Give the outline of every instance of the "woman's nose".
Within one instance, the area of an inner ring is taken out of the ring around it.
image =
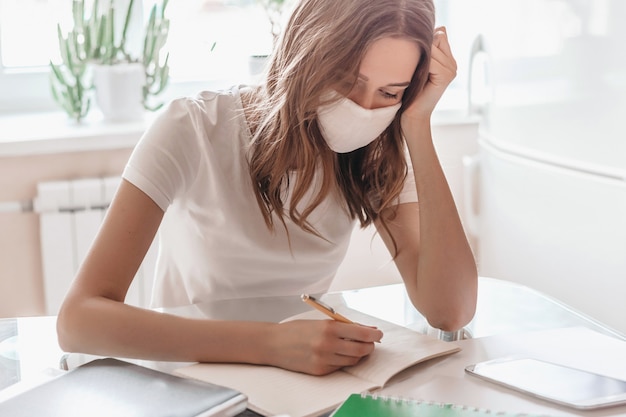
[[[371,95],[364,91],[352,91],[348,96],[348,98],[360,106],[366,109],[373,109],[375,104],[373,99]]]

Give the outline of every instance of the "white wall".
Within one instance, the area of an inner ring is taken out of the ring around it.
[[[0,212],[0,317],[44,315],[43,285],[41,255],[39,240],[39,216],[33,212]],[[131,148],[101,151],[69,152],[54,154],[8,156],[0,157],[0,202],[32,200],[36,195],[36,186],[39,181],[67,179],[85,177],[117,175],[121,174],[125,162],[130,154]]]

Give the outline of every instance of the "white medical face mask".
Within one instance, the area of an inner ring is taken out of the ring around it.
[[[360,106],[348,98],[344,97],[338,101],[318,108],[318,119],[322,135],[331,149],[338,153],[347,153],[368,145],[378,137],[390,125],[401,106],[401,102],[394,105],[370,110]]]

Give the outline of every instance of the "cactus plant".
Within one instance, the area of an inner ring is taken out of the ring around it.
[[[168,0],[163,0],[161,7],[157,9],[156,4],[152,7],[146,28],[143,47],[142,62],[145,70],[146,82],[143,88],[144,106],[150,110],[156,110],[162,106],[162,103],[152,108],[148,103],[148,97],[158,95],[166,88],[169,78],[169,53],[167,53],[163,62],[160,61],[160,52],[166,43],[169,31],[169,21],[164,15]]]
[[[50,61],[51,73],[51,89],[53,98],[65,111],[74,120],[79,121],[86,116],[90,108],[91,101],[87,93],[91,87],[86,76],[86,61],[84,58],[84,50],[81,46],[75,39],[75,34],[63,37],[59,27],[58,29],[59,43],[63,64],[56,65]]]
[[[149,98],[161,94],[169,82],[169,52],[161,62],[161,51],[167,40],[169,29],[169,21],[164,15],[169,0],[162,0],[160,6],[156,4],[152,6],[149,19],[145,28],[141,56],[135,58],[129,53],[127,45],[127,35],[134,7],[134,0],[128,0],[124,21],[121,33],[117,34],[114,0],[108,0],[108,4],[102,10],[98,0],[94,0],[88,16],[85,11],[85,0],[73,0],[72,11],[73,27],[64,37],[59,24],[57,30],[62,62],[57,64],[50,61],[52,94],[57,103],[65,110],[68,115],[78,121],[85,117],[90,107],[90,99],[89,92],[93,87],[88,69],[92,64],[111,65],[134,62],[143,64],[146,82],[143,88],[143,106],[149,110],[155,110],[161,107],[162,103],[155,106],[149,104]]]

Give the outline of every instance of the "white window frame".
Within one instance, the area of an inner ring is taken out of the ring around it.
[[[53,99],[50,91],[49,70],[47,66],[22,70],[4,68],[1,61],[0,64],[0,115],[16,113],[26,113],[62,111],[58,104]],[[235,79],[229,80],[209,79],[185,81],[171,79],[167,89],[159,98],[162,101],[168,101],[173,98],[185,95],[192,95],[203,89],[226,87],[236,83],[244,83],[248,80]],[[457,82],[455,87],[445,94],[440,104],[441,111],[448,112],[461,113],[465,111],[466,92],[464,74],[459,74],[461,83]]]
[[[48,75],[46,67],[22,69],[8,69],[4,67],[1,59],[2,55],[2,42],[0,42],[0,93],[0,114],[5,113],[16,113],[49,110],[53,110],[58,108],[51,95]]]
[[[62,111],[60,107],[54,100],[51,94],[50,79],[50,71],[48,66],[34,67],[21,69],[4,67],[0,59],[0,115]],[[182,95],[192,95],[203,89],[229,86],[234,83],[241,83],[247,80],[234,80],[205,78],[201,80],[179,80],[171,79],[166,90],[159,98],[163,102]],[[135,13],[135,19],[143,19],[140,13]],[[2,51],[2,45],[0,41],[0,58]]]

